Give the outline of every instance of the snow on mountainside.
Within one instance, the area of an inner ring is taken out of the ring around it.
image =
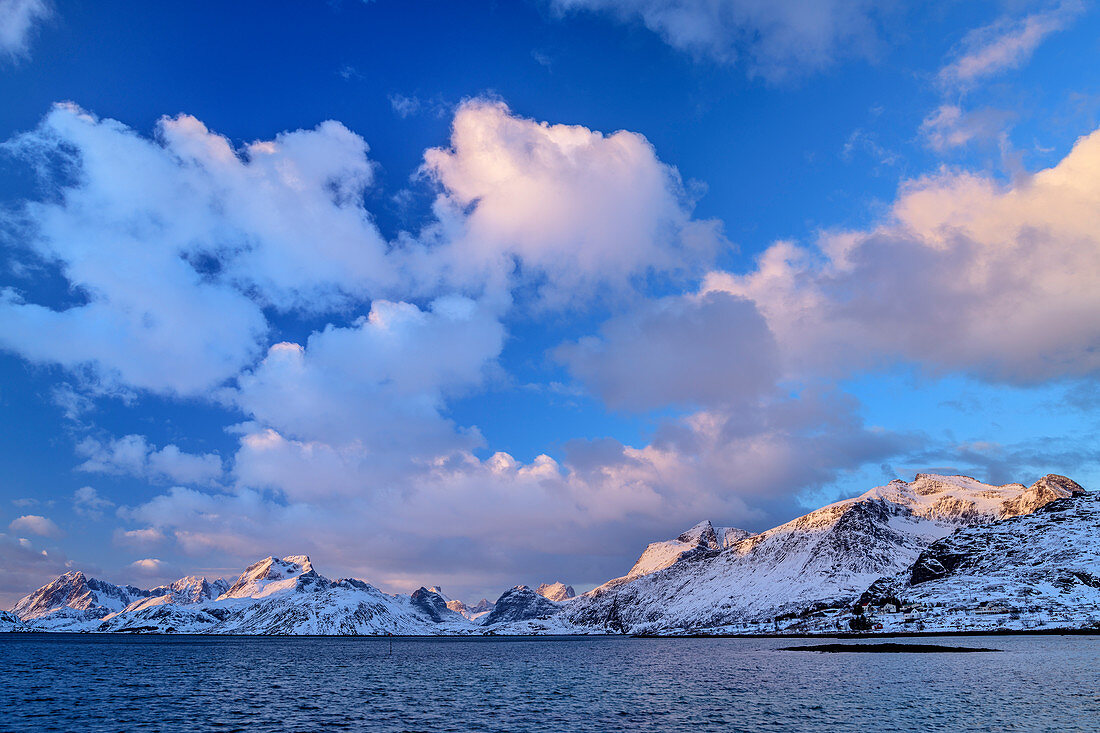
[[[674,540],[654,542],[649,544],[631,569],[626,577],[637,577],[655,572],[671,566],[686,554],[698,550],[711,550],[727,548],[739,541],[752,536],[751,532],[731,527],[720,527],[716,529],[709,520],[705,520],[680,535]]]
[[[178,580],[167,586],[159,586],[149,591],[152,595],[133,602],[126,606],[120,613],[130,613],[150,607],[169,604],[180,605],[196,604],[212,600],[227,592],[230,586],[225,580],[221,579],[210,581],[204,577],[194,576],[188,576]],[[116,614],[108,614],[104,619],[111,619]]]
[[[577,625],[600,626],[617,631],[653,632],[705,628],[769,620],[814,606],[849,603],[878,578],[910,566],[927,546],[961,527],[1012,515],[1042,498],[1064,497],[1084,490],[1064,477],[1047,476],[1029,488],[1016,484],[994,487],[966,477],[920,474],[913,482],[895,481],[852,499],[829,505],[780,526],[718,550],[703,539],[663,569],[644,575],[630,575],[607,583],[575,600],[564,613]],[[707,522],[682,535],[677,541],[689,545],[694,537],[709,538]]]
[[[20,619],[11,613],[4,611],[0,611],[0,633],[9,633],[13,632],[26,631],[30,630]]]
[[[468,606],[459,600],[451,600],[447,601],[447,607],[452,610],[460,614],[467,619],[473,621],[481,618],[490,612],[494,608],[495,604],[483,598],[472,606]]]
[[[923,627],[967,629],[994,621],[1001,625],[1069,625],[1100,624],[1100,494],[1092,493],[1052,501],[1030,514],[1016,516],[988,525],[965,528],[929,546],[908,569],[875,583],[863,598],[878,606],[882,598],[891,596],[923,609],[918,616]],[[897,617],[887,616],[886,621],[897,621]]]
[[[572,586],[565,585],[559,581],[551,584],[540,584],[536,590],[537,594],[552,601],[559,602],[568,600],[575,597],[575,592]]]
[[[526,586],[518,585],[507,591],[499,598],[491,612],[485,616],[482,621],[483,625],[488,625],[507,622],[526,621],[534,619],[544,619],[555,615],[562,609],[559,604],[545,598]]]
[[[930,617],[947,607],[956,616],[928,628],[996,628],[995,609],[1011,608],[1023,624],[1061,617],[1080,627],[1100,620],[1100,499],[1066,478],[1049,475],[1032,484],[987,485],[968,477],[919,474],[913,482],[893,481],[852,499],[834,503],[757,535],[703,521],[674,540],[650,544],[630,572],[574,599],[572,587],[559,583],[509,588],[495,604],[483,599],[472,607],[447,597],[437,585],[408,594],[387,594],[359,579],[330,580],[318,573],[307,556],[268,557],[251,565],[233,582],[191,576],[150,590],[112,584],[70,571],[17,602],[10,615],[0,616],[0,631],[14,630],[258,634],[387,634],[450,635],[475,634],[675,633],[712,629],[762,631],[780,627],[813,632],[843,629],[854,601],[871,588],[870,596],[894,594],[921,606]],[[902,628],[902,613],[882,619],[885,626]]]
[[[21,600],[13,610],[15,615],[39,630],[268,634],[418,634],[469,633],[477,627],[449,608],[441,595],[423,588],[408,596],[386,594],[362,581],[351,579],[332,581],[318,574],[307,556],[290,556],[280,559],[271,556],[249,566],[232,585],[223,580],[188,577],[150,591],[118,586],[70,572]]]
[[[154,596],[154,591],[143,590],[132,586],[119,586],[93,578],[87,578],[81,571],[70,571],[17,602],[10,612],[24,621],[39,620],[41,625],[47,625],[51,620],[68,627],[76,620],[96,619],[121,610],[137,600]],[[157,589],[163,593],[165,589]]]

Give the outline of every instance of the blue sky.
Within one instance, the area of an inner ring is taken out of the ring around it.
[[[432,583],[465,597],[556,579],[587,587],[624,572],[646,541],[673,535],[702,518],[759,531],[827,502],[921,470],[962,472],[999,483],[1064,472],[1090,488],[1097,480],[1100,206],[1100,19],[1092,3],[1004,1],[949,4],[668,0],[535,0],[464,4],[420,1],[140,4],[0,0],[0,299],[0,606],[71,566],[144,586],[188,572],[231,573],[261,555],[309,552],[322,573],[359,576],[394,592]]]

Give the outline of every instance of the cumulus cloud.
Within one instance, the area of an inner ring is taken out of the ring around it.
[[[676,169],[659,161],[651,144],[640,134],[622,131],[607,135],[584,127],[538,122],[513,115],[504,104],[475,99],[462,105],[455,115],[450,148],[431,149],[425,153],[424,171],[441,184],[444,190],[435,205],[441,221],[437,235],[447,239],[447,246],[431,254],[439,261],[425,266],[443,268],[440,278],[453,278],[457,283],[508,281],[513,275],[538,287],[544,302],[559,306],[592,295],[599,286],[623,290],[639,277],[696,272],[710,261],[722,241],[715,222],[691,220],[692,206]]]
[[[91,437],[82,440],[77,446],[77,454],[87,459],[77,467],[81,471],[132,476],[153,481],[193,484],[202,484],[216,481],[222,474],[222,460],[216,453],[198,454],[185,453],[172,443],[159,449],[143,436],[133,434],[103,442]]]
[[[85,486],[76,490],[73,495],[73,509],[79,515],[94,520],[102,519],[104,511],[112,508],[116,505],[109,500],[100,496],[94,488],[89,486]]]
[[[401,483],[380,491],[376,474],[338,456],[282,446],[283,453],[260,462],[271,470],[265,484],[288,486],[282,502],[257,489],[240,487],[226,494],[176,488],[128,511],[128,518],[168,535],[186,554],[236,556],[243,562],[269,552],[274,537],[286,551],[309,551],[319,565],[355,573],[395,590],[417,587],[428,573],[446,573],[456,592],[489,592],[507,587],[536,567],[594,584],[627,570],[637,550],[672,527],[689,526],[704,517],[758,529],[787,518],[792,500],[802,490],[827,484],[855,467],[913,449],[920,440],[864,426],[854,400],[834,392],[810,389],[791,399],[758,402],[733,412],[711,411],[665,422],[652,443],[638,449],[610,439],[568,442],[564,464],[544,455],[525,463],[501,451],[483,460],[466,451],[453,452],[406,474]],[[316,489],[332,482],[348,487],[341,494]]]
[[[1027,61],[1045,38],[1064,28],[1084,10],[1084,3],[1079,0],[1065,0],[1056,6],[1015,19],[1005,18],[971,32],[964,40],[957,58],[940,70],[939,81],[946,86],[965,90],[986,78],[1005,70],[1018,67]]]
[[[236,476],[250,485],[277,485],[290,493],[363,490],[384,481],[388,469],[407,471],[411,462],[481,445],[477,431],[461,430],[443,415],[447,398],[477,387],[485,380],[503,345],[504,330],[492,308],[464,297],[452,296],[434,300],[426,311],[408,303],[374,301],[370,313],[345,329],[331,326],[310,336],[305,347],[289,343],[275,344],[259,367],[241,376],[235,402],[256,422],[248,427],[236,460]],[[299,484],[290,464],[302,461],[311,465]],[[374,481],[361,484],[360,471],[374,472]]]
[[[13,520],[9,525],[9,530],[16,533],[23,532],[43,537],[56,538],[63,536],[64,532],[49,518],[39,515],[24,515]]]
[[[648,302],[623,315],[615,316],[601,327],[601,333],[559,348],[556,355],[611,408],[635,410],[659,409],[670,405],[719,407],[745,403],[771,392],[780,373],[775,342],[765,321],[750,300],[716,291],[697,296],[676,296]]]
[[[146,139],[113,120],[100,120],[70,104],[57,105],[37,129],[5,144],[6,150],[35,164],[59,190],[55,200],[28,203],[18,218],[7,222],[42,263],[56,266],[82,301],[64,309],[28,302],[12,287],[0,292],[0,344],[33,362],[58,364],[74,370],[91,364],[102,384],[182,395],[202,394],[232,377],[258,356],[268,328],[261,307],[326,311],[363,297],[389,276],[384,259],[385,245],[361,204],[362,193],[373,173],[363,140],[336,122],[321,123],[315,130],[290,132],[237,149],[191,116],[161,119],[155,140]]]
[[[579,10],[604,11],[624,21],[639,20],[675,48],[723,63],[744,62],[750,73],[776,79],[825,67],[842,57],[869,54],[878,40],[877,17],[882,5],[864,0],[552,0],[551,6],[562,12]]]
[[[516,569],[557,564],[574,582],[597,582],[624,570],[643,543],[704,518],[759,529],[788,517],[794,498],[862,466],[915,451],[923,440],[865,425],[858,403],[821,382],[900,361],[1018,383],[1095,374],[1100,328],[1092,273],[1098,272],[1100,132],[1082,140],[1058,166],[1011,185],[949,169],[904,185],[887,218],[870,230],[824,233],[814,248],[777,242],[748,274],[713,272],[688,294],[655,296],[642,283],[658,281],[663,295],[675,278],[706,273],[722,240],[714,222],[697,222],[678,175],[641,135],[535,122],[485,100],[465,103],[456,114],[450,147],[428,151],[423,169],[439,188],[435,221],[395,242],[382,242],[360,200],[372,172],[363,141],[334,122],[237,149],[190,117],[163,121],[155,141],[64,106],[14,147],[49,168],[60,156],[74,182],[59,185],[59,197],[23,210],[36,253],[65,276],[83,303],[64,309],[27,304],[9,290],[0,319],[0,341],[32,360],[97,367],[103,382],[178,395],[211,395],[245,419],[227,482],[219,456],[158,447],[139,434],[81,442],[82,468],[180,485],[136,506],[121,508],[116,544],[248,560],[270,552],[310,552],[343,571],[398,585],[434,569],[514,583]],[[566,442],[557,458],[491,454],[477,427],[458,423],[448,410],[456,397],[484,388],[499,372],[508,319],[517,306],[580,307],[617,292],[621,309],[593,334],[554,351],[579,382],[614,410],[665,411],[652,438],[631,446],[613,439]],[[299,342],[268,343],[265,309],[321,326]],[[40,331],[53,318],[96,345],[75,353],[64,329]]]
[[[50,8],[45,0],[0,0],[0,55],[13,59],[27,55],[31,35],[35,24],[50,15]]]
[[[1007,186],[980,175],[948,170],[904,184],[888,219],[872,230],[824,233],[815,250],[780,242],[760,256],[756,269],[745,275],[712,273],[703,291],[721,291],[752,300],[763,314],[789,364],[800,374],[863,368],[904,361],[919,364],[934,373],[961,372],[996,381],[1026,385],[1059,378],[1095,376],[1100,365],[1100,293],[1095,286],[1095,273],[1100,272],[1100,212],[1095,204],[1100,196],[1100,130],[1080,139],[1061,163]]]

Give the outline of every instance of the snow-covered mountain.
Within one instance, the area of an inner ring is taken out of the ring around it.
[[[649,544],[626,576],[630,578],[639,577],[667,568],[689,553],[699,551],[724,549],[743,539],[753,536],[751,532],[731,527],[720,527],[716,529],[709,520],[704,520],[672,540],[654,542]]]
[[[768,531],[719,547],[709,522],[701,523],[676,539],[678,555],[666,567],[639,573],[637,563],[629,575],[609,582],[575,600],[565,612],[572,623],[587,626],[601,626],[615,631],[656,632],[709,628],[771,620],[809,608],[849,604],[877,579],[911,566],[930,544],[962,527],[1016,515],[1047,502],[1084,491],[1065,477],[1047,476],[1029,487],[1019,484],[987,485],[968,477],[919,474],[913,482],[893,481],[855,498],[829,505]],[[654,554],[650,544],[640,561]]]
[[[483,618],[482,624],[486,626],[495,624],[548,618],[557,615],[563,606],[546,598],[524,585],[518,585],[507,591],[497,600],[492,611]]]
[[[1032,484],[987,485],[968,477],[919,474],[912,482],[894,481],[756,535],[704,521],[670,541],[650,543],[629,573],[580,596],[563,583],[512,587],[494,603],[484,599],[469,607],[434,586],[408,594],[387,594],[359,579],[330,580],[316,572],[308,556],[267,557],[247,567],[234,582],[191,576],[148,590],[108,583],[74,571],[63,575],[17,602],[10,615],[0,616],[0,629],[255,634],[514,634],[639,632],[674,633],[712,629],[753,631],[780,624],[792,630],[829,631],[841,628],[856,599],[901,598],[922,608],[954,608],[958,628],[986,628],[994,614],[989,609],[1010,608],[1049,617],[1060,615],[1080,626],[1100,620],[1100,499],[1065,477],[1049,475]],[[901,615],[880,621],[886,626],[902,624]]]
[[[0,633],[7,633],[31,630],[20,619],[13,614],[5,611],[0,611]]]
[[[1030,513],[989,524],[962,529],[926,548],[911,566],[872,585],[862,600],[878,607],[889,597],[919,608],[917,614],[922,626],[949,629],[962,629],[988,626],[991,621],[1003,626],[1066,625],[1100,625],[1100,494],[1095,492],[1052,501]],[[906,620],[885,616],[885,622]]]
[[[37,626],[59,630],[86,625],[90,622],[121,611],[133,603],[167,593],[164,587],[152,591],[140,589],[132,586],[119,586],[93,578],[88,578],[80,571],[70,571],[17,602],[10,612],[25,622],[35,621]]]

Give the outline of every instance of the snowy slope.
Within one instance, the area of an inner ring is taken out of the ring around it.
[[[0,611],[0,633],[9,633],[30,630],[18,617],[13,614],[5,611]]]
[[[557,615],[563,606],[546,598],[524,585],[519,585],[505,592],[496,602],[492,611],[481,620],[483,625],[532,620],[537,619],[544,619]]]
[[[809,607],[849,603],[878,578],[910,566],[927,546],[961,527],[1012,513],[1039,496],[1066,496],[1081,489],[1062,477],[1047,477],[1029,488],[1019,484],[992,486],[964,477],[920,475],[912,482],[895,481],[853,499],[837,502],[761,534],[743,539],[724,549],[711,549],[700,543],[664,569],[646,575],[618,578],[580,597],[565,612],[576,625],[601,625],[615,631],[660,632],[752,623],[802,611]],[[699,525],[680,537],[707,534]]]
[[[753,536],[751,532],[731,527],[720,527],[716,529],[708,519],[679,535],[676,539],[650,543],[625,577],[635,578],[661,570],[670,566],[687,554],[700,549],[705,550],[724,549],[746,538]]]
[[[954,608],[971,628],[988,628],[993,614],[975,610],[981,606],[1042,609],[1034,614],[1062,614],[1079,625],[1095,616],[1100,574],[1097,499],[1063,476],[1047,476],[1033,484],[986,485],[968,477],[920,474],[913,482],[894,481],[853,499],[837,502],[758,535],[702,522],[671,541],[651,544],[630,573],[578,597],[562,583],[508,589],[495,604],[484,599],[471,608],[444,595],[439,587],[421,588],[409,595],[387,594],[358,579],[331,580],[318,573],[307,556],[267,557],[247,567],[234,582],[190,576],[150,590],[115,585],[72,571],[18,601],[11,615],[34,630],[257,634],[541,634],[645,632],[672,633],[701,629],[752,630],[781,616],[785,627],[832,631],[864,590],[897,593],[919,604]],[[902,623],[889,617],[884,625]]]
[[[119,586],[93,578],[88,578],[80,571],[70,571],[17,602],[10,612],[25,622],[34,622],[37,627],[60,630],[77,629],[113,613],[121,611],[133,602],[153,597],[154,592],[129,586]],[[158,588],[158,595],[167,591]]]
[[[962,529],[928,547],[910,567],[873,585],[866,599],[877,605],[876,597],[895,596],[905,603],[923,607],[918,616],[923,626],[950,629],[1011,625],[1060,625],[1077,627],[1100,623],[1100,493],[1095,492],[1052,502],[1031,513],[990,524]],[[886,616],[885,621],[904,622],[904,618]]]

